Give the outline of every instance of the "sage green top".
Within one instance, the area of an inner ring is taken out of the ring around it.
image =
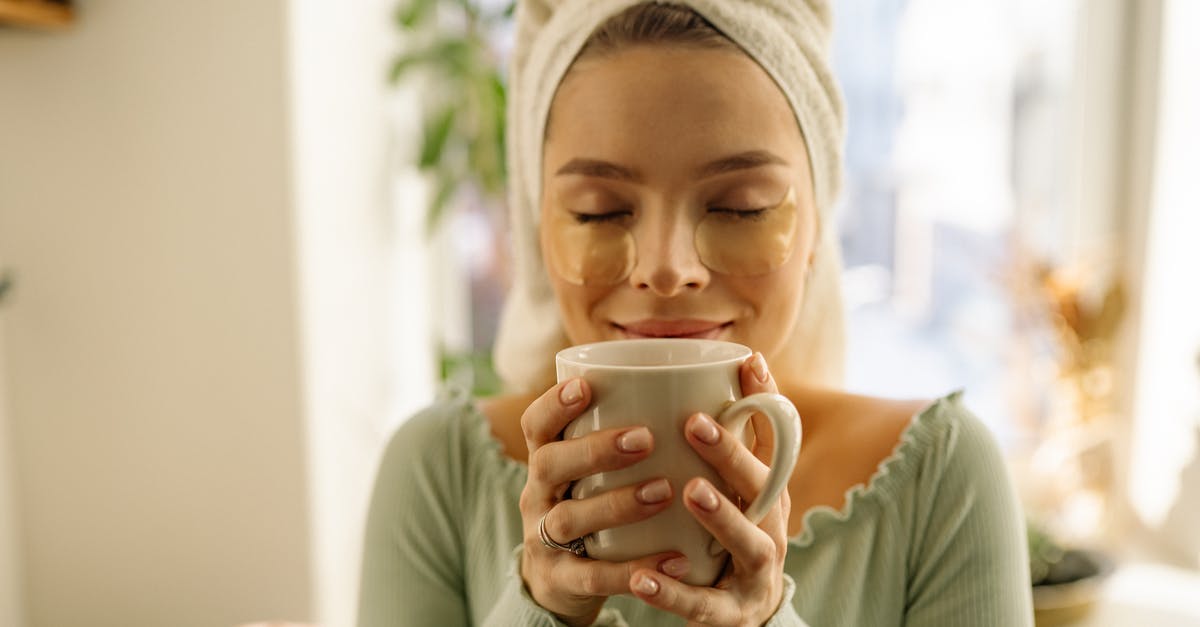
[[[1023,519],[1001,453],[987,428],[962,405],[957,391],[926,407],[906,428],[893,454],[882,462],[868,484],[850,488],[841,512],[821,505],[804,513],[804,532],[790,540],[784,571],[785,598],[769,625],[955,627],[1032,625],[1031,593]],[[487,421],[464,394],[449,394],[402,425],[389,442],[379,468],[366,527],[358,626],[438,625],[550,626],[563,624],[533,601],[517,573],[523,529],[517,503],[526,479],[526,466],[505,456]],[[683,619],[648,606],[629,594],[609,598],[596,625],[683,625]]]

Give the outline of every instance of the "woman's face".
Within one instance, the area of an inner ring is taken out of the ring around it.
[[[757,64],[739,51],[673,46],[645,45],[577,62],[559,87],[552,105],[544,147],[540,243],[568,337],[574,344],[635,337],[704,337],[740,342],[772,358],[784,344],[798,315],[816,238],[816,219],[809,166],[803,138],[785,96]],[[794,211],[787,208],[787,198],[794,198]]]

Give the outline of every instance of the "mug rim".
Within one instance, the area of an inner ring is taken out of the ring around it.
[[[633,339],[609,340],[572,346],[556,352],[556,363],[582,367],[594,370],[613,370],[646,372],[670,370],[674,371],[692,369],[708,368],[738,363],[754,354],[752,349],[742,344],[721,340],[693,338],[639,338]],[[606,363],[599,363],[585,360],[581,353],[598,346],[613,347],[617,345],[639,344],[644,345],[649,343],[658,344],[707,344],[728,347],[737,353],[726,358],[687,364],[628,365]]]

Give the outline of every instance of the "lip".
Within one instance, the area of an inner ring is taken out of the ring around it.
[[[653,319],[648,319],[622,324],[613,323],[615,327],[628,338],[675,338],[714,339],[724,331],[733,322],[723,322],[695,319],[679,319],[675,320]]]

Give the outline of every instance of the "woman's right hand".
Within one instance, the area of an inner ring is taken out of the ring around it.
[[[644,427],[629,427],[592,432],[582,437],[560,441],[561,431],[590,404],[590,388],[580,377],[553,386],[526,409],[520,421],[528,449],[528,479],[519,499],[525,535],[520,574],[534,601],[570,625],[591,625],[609,596],[628,593],[632,574],[640,568],[654,569],[677,579],[687,572],[687,558],[676,552],[658,554],[627,562],[610,562],[590,559],[543,545],[539,535],[539,521],[546,514],[545,528],[551,539],[563,545],[593,532],[641,521],[668,508],[674,493],[666,479],[656,478],[583,499],[564,499],[571,482],[596,473],[627,467],[648,457],[654,445],[651,433]]]

